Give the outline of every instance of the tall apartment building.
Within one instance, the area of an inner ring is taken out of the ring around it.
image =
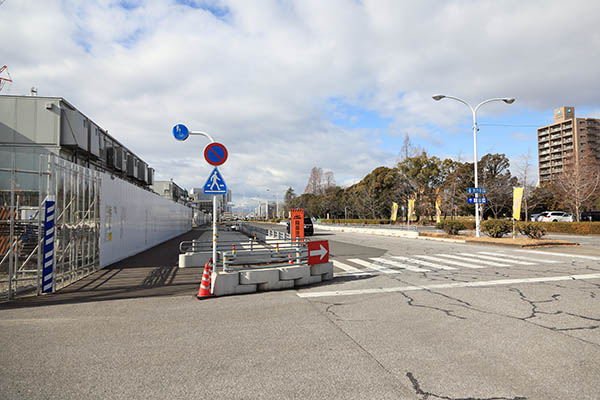
[[[574,107],[563,106],[554,111],[554,123],[537,129],[538,140],[539,176],[541,184],[550,182],[570,164],[579,161],[584,156],[589,155],[600,161],[600,119],[588,118],[575,118],[575,111]]]

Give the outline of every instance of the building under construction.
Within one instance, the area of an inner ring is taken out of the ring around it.
[[[154,171],[148,164],[99,125],[61,97],[14,96],[0,95],[0,297],[13,297],[24,291],[51,292],[81,278],[98,269],[140,252],[192,229],[192,211],[190,207],[162,197],[149,189],[154,182]]]

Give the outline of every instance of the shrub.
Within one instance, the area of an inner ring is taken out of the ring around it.
[[[441,223],[436,224],[436,228],[439,229],[443,230],[445,232],[450,235],[456,235],[458,234],[460,230],[462,230],[466,229],[466,227],[464,223],[457,221],[450,220],[447,220],[443,221],[439,222]]]
[[[545,235],[546,231],[545,227],[540,223],[528,222],[518,223],[518,229],[520,233],[529,237],[533,239],[541,239]]]
[[[584,235],[589,234],[600,234],[600,222],[555,222],[547,223],[542,223],[544,227],[548,233],[559,233],[582,234]]]
[[[509,233],[512,232],[512,224],[510,221],[500,220],[488,220],[482,222],[481,227],[482,231],[487,235],[494,238],[500,238]]]

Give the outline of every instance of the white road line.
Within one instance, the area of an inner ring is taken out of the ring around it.
[[[400,292],[441,289],[496,286],[511,285],[523,283],[537,283],[576,280],[583,280],[600,279],[600,273],[594,274],[571,275],[561,276],[533,278],[511,279],[495,280],[491,281],[469,282],[461,282],[442,284],[437,284],[418,286],[412,286],[366,289],[346,290],[319,292],[297,292],[298,297],[306,298],[329,297],[368,294],[374,294]]]
[[[480,260],[474,260],[481,264],[490,266],[501,267],[508,267],[511,265],[496,262],[488,261],[482,259]],[[462,261],[466,261],[470,258],[475,258],[472,256],[468,258],[467,257],[463,255],[463,256],[447,254],[435,254],[438,256],[447,257],[457,259]]]
[[[333,266],[352,274],[359,273],[363,273],[363,271],[357,268],[348,265],[336,260],[332,260]]]
[[[425,261],[399,256],[392,256],[392,258],[398,259],[404,261],[414,263],[420,265],[427,266],[433,268],[444,270],[455,270],[456,268],[451,267],[437,264]]]
[[[515,259],[527,261],[535,261],[538,263],[560,263],[560,261],[551,260],[545,259],[537,259],[517,256],[501,252],[496,253],[488,252],[480,252],[478,253],[493,255],[501,255],[501,256],[506,258],[506,261],[511,261],[511,259]]]
[[[516,250],[516,251],[528,253],[533,254],[540,254],[548,256],[568,257],[571,258],[580,258],[598,261],[600,261],[600,257],[589,256],[583,255],[570,254],[562,253],[557,253],[540,251],[530,250]]]
[[[387,274],[396,274],[400,273],[400,271],[393,269],[387,268],[364,260],[358,259],[349,259],[348,261],[358,264],[377,271]]]
[[[452,260],[448,260],[438,257],[429,256],[423,255],[417,255],[414,257],[417,257],[427,259],[433,261],[442,262],[453,265],[461,266],[463,267],[475,269],[486,268],[486,267],[478,265],[469,264],[462,262]]]
[[[398,268],[400,268],[416,272],[426,272],[430,271],[430,270],[412,266],[410,265],[399,263],[395,261],[383,258],[370,258],[370,260],[371,260],[385,264],[388,264]]]
[[[508,260],[505,258],[500,257],[496,255],[497,256],[492,256],[479,254],[469,253],[459,253],[459,254],[467,256],[472,256],[496,262],[500,261],[501,262],[508,262],[520,265],[535,265],[538,263],[513,260]]]

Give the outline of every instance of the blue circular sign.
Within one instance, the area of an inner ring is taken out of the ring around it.
[[[216,166],[221,165],[227,160],[228,154],[227,150],[223,144],[214,142],[205,147],[204,155],[207,162],[212,165]]]
[[[174,126],[172,130],[174,138],[181,141],[186,140],[189,136],[189,131],[187,127],[182,124],[178,124]]]

